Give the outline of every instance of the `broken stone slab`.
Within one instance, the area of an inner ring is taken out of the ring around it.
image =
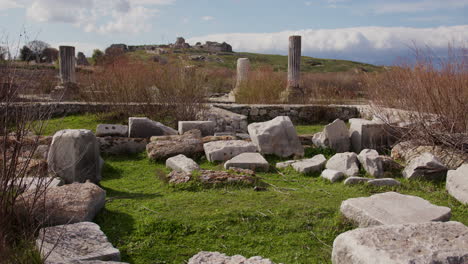
[[[249,134],[245,133],[236,133],[235,135],[238,139],[242,140],[251,141],[251,138]]]
[[[456,170],[452,170],[448,171],[446,184],[446,188],[449,194],[463,204],[468,205],[468,163],[463,165]]]
[[[304,157],[304,149],[297,135],[296,129],[288,116],[279,116],[270,121],[258,123],[253,123],[248,126],[248,131],[251,137],[252,142],[254,143],[260,153],[265,154],[273,154],[283,158],[293,156]]]
[[[367,180],[367,184],[380,187],[385,186],[398,186],[402,184],[398,181],[392,178],[381,178],[379,179],[372,179],[368,181]]]
[[[216,124],[212,121],[179,121],[178,124],[178,131],[180,135],[184,134],[184,133],[193,129],[197,129],[200,130],[203,137],[208,136],[213,136]]]
[[[445,178],[447,173],[447,167],[442,164],[435,156],[429,153],[424,153],[418,157],[414,158],[406,167],[402,173],[405,178],[410,179],[419,179],[432,180]]]
[[[111,154],[115,155],[126,154],[134,154],[143,152],[146,148],[146,146],[149,142],[149,140],[145,138],[139,138],[117,137],[98,137],[97,139],[99,143],[101,153]]]
[[[269,164],[268,162],[261,154],[257,153],[242,153],[229,160],[224,164],[224,168],[227,169],[233,168],[249,169],[253,171],[268,171],[269,169]]]
[[[57,225],[89,221],[92,221],[99,211],[104,207],[105,203],[106,192],[98,186],[92,183],[88,182],[86,183],[76,183],[60,186],[52,187],[48,187],[46,192],[36,193],[35,189],[29,190],[21,195],[18,200],[18,205],[20,209],[31,210],[34,216],[40,220],[44,220],[44,225]]]
[[[352,151],[359,153],[364,149],[371,149],[382,150],[390,146],[394,142],[395,138],[390,135],[388,125],[380,121],[372,120],[374,121],[363,119],[354,118],[349,120],[350,124],[349,135],[350,135]]]
[[[290,166],[294,163],[300,161],[298,160],[287,160],[289,161],[279,162],[276,164],[276,168],[281,169],[282,169],[286,168]]]
[[[378,225],[406,224],[407,223],[420,223],[432,221],[449,221],[451,216],[451,209],[447,207],[433,205],[428,201],[416,196],[404,195],[394,192],[388,192],[373,195],[369,197],[353,198],[343,201],[340,208],[341,213],[348,219],[356,223],[361,227],[366,227]]]
[[[295,162],[291,165],[294,169],[295,170],[300,173],[310,173],[319,172],[323,170],[326,162],[327,162],[327,160],[324,155],[320,154],[309,159],[305,159]]]
[[[237,136],[234,136],[230,135],[228,136],[211,136],[203,137],[202,139],[203,143],[206,143],[216,141],[234,140],[238,140]]]
[[[324,148],[330,148],[338,153],[347,152],[350,150],[350,139],[348,127],[346,126],[345,122],[337,118],[335,121],[325,126],[322,132],[316,133],[312,139],[314,145]]]
[[[357,156],[357,154],[352,152],[346,152],[344,153],[340,153],[336,154],[331,158],[330,158],[326,164],[326,168],[343,172],[346,176],[355,176],[359,174],[359,164]]]
[[[366,171],[370,175],[376,178],[382,178],[384,175],[383,163],[382,158],[381,158],[376,150],[367,149],[363,149],[358,156],[358,160],[359,160],[362,166]]]
[[[177,135],[179,133],[172,128],[166,126],[159,122],[157,122],[145,117],[129,117],[129,131],[128,135],[132,138],[149,138],[153,136],[173,135]]]
[[[39,235],[36,241],[36,247],[41,250],[42,256],[48,256],[45,263],[72,263],[72,261],[92,261],[96,260],[107,261],[120,261],[120,253],[118,249],[114,248],[100,228],[97,224],[90,222],[80,222],[80,223],[61,225],[51,227],[43,228],[39,231]]]
[[[344,173],[334,170],[326,169],[322,172],[321,177],[328,180],[332,182],[335,182],[340,180],[345,177]]]
[[[127,137],[128,135],[129,127],[125,125],[107,124],[98,124],[96,130],[96,136],[99,137]]]
[[[360,228],[349,231],[339,235],[333,243],[332,258],[332,264],[391,264],[412,263],[417,264],[421,263],[456,264],[463,264],[468,263],[468,227],[458,222],[439,222],[417,223],[398,225],[389,225],[366,228]]]
[[[103,165],[103,161],[100,156],[99,145],[96,137],[90,130],[80,129],[67,129],[56,132],[53,138],[50,148],[47,161],[49,172],[63,179],[66,184],[77,182],[83,183],[88,180],[97,183],[102,179],[101,170]]]
[[[201,136],[201,132],[198,130],[192,130],[187,132],[180,136],[172,136],[156,137],[152,137],[150,143],[146,145],[147,155],[152,160],[163,160],[177,155],[182,154],[190,158],[197,158],[203,155],[204,150]]]
[[[229,264],[275,264],[271,260],[263,258],[259,256],[252,257],[248,259],[240,255],[230,256],[217,252],[203,252],[198,253],[189,260],[188,264],[224,264],[222,263]]]
[[[257,147],[253,143],[241,140],[229,140],[225,141],[216,141],[205,143],[203,147],[208,161],[212,162],[219,161],[226,161],[240,154],[248,152],[257,152]]]
[[[372,180],[371,178],[359,177],[354,176],[352,177],[348,177],[344,182],[345,185],[352,185],[366,183],[371,180]]]
[[[38,189],[43,190],[48,188],[55,187],[59,186],[63,184],[62,180],[60,178],[44,177],[22,177],[21,179],[17,179],[13,181],[13,185],[15,185],[19,192],[25,192],[31,190]]]
[[[255,184],[255,172],[251,170],[245,169],[236,168],[232,168],[228,171],[221,171],[205,170],[201,170],[197,172],[197,177],[193,177],[193,173],[190,173],[178,171],[173,171],[168,175],[169,183],[177,184],[184,183],[188,182],[192,180],[196,180],[202,183],[211,184],[239,183],[248,184]]]
[[[189,158],[182,154],[178,155],[170,158],[166,160],[166,167],[171,168],[172,170],[185,172],[190,173],[192,172],[200,169],[199,165],[193,160]]]

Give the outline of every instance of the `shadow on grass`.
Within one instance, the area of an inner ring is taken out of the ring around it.
[[[103,209],[97,216],[94,221],[100,226],[102,230],[106,235],[113,246],[120,250],[122,260],[130,263],[134,263],[134,261],[127,252],[124,248],[128,242],[126,237],[131,236],[133,231],[135,227],[135,222],[134,218],[130,215],[125,213]]]

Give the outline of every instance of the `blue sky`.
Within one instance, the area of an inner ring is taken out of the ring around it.
[[[0,0],[0,40],[14,42],[21,32],[25,30],[29,39],[41,39],[55,46],[62,44],[74,45],[89,56],[94,48],[102,49],[113,43],[140,44],[153,44],[174,42],[177,36],[183,36],[190,42],[213,40],[218,41],[228,41],[236,51],[246,51],[281,54],[287,53],[287,37],[292,34],[299,34],[303,36],[303,54],[313,56],[327,58],[349,59],[380,64],[390,64],[398,57],[406,57],[412,45],[429,46],[437,52],[442,52],[450,42],[466,46],[468,40],[468,0],[304,0],[112,0]]]

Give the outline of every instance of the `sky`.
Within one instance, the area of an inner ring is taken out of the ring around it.
[[[210,41],[226,42],[232,45],[235,51],[277,54],[287,54],[289,35],[302,35],[302,54],[320,58],[345,59],[383,65],[390,65],[412,56],[414,48],[430,48],[435,55],[443,56],[449,44],[456,46],[468,47],[468,0],[281,0],[0,0],[0,41],[4,45],[17,46],[18,42],[37,39],[45,41],[55,47],[62,45],[72,45],[90,57],[94,49],[104,49],[113,43],[124,43],[130,45],[155,44],[165,44],[175,42],[176,37],[182,36],[190,43]]]

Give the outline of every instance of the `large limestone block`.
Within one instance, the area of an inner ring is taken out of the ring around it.
[[[146,148],[146,146],[149,142],[149,140],[145,138],[139,138],[117,137],[97,137],[99,144],[101,153],[111,154],[115,155],[126,154],[134,154],[143,152]]]
[[[98,124],[96,130],[96,136],[101,137],[113,136],[120,137],[127,137],[129,128],[125,125],[109,124]]]
[[[268,259],[264,259],[258,256],[252,257],[248,259],[240,255],[230,256],[217,252],[200,252],[194,256],[189,260],[188,264],[275,264]]]
[[[314,145],[325,148],[329,148],[334,150],[338,153],[347,152],[350,150],[350,139],[348,127],[346,126],[345,122],[339,119],[337,119],[325,127],[322,132],[315,134],[312,140]]]
[[[366,171],[368,173],[372,176],[376,178],[382,178],[384,175],[383,161],[376,150],[367,149],[363,149],[358,156],[358,160],[359,160],[362,166]]]
[[[350,124],[350,128],[349,130],[351,141],[351,146],[353,151],[357,153],[361,152],[364,149],[375,149],[380,150],[384,148],[389,147],[394,140],[394,138],[390,135],[388,126],[382,122],[376,121],[375,120],[371,121],[370,120],[353,118],[349,120]]]
[[[215,132],[214,132],[216,124],[212,121],[179,121],[178,124],[178,130],[180,135],[184,134],[184,133],[193,129],[197,129],[200,130],[203,137],[208,136],[213,136]]]
[[[231,159],[226,162],[224,166],[226,170],[227,169],[234,167],[235,168],[248,169],[254,171],[268,171],[269,167],[269,164],[267,160],[259,153],[242,153]]]
[[[270,121],[258,123],[253,123],[248,126],[248,131],[252,141],[257,147],[259,152],[263,154],[274,154],[280,157],[300,156],[304,156],[304,150],[298,137],[295,129],[289,117],[285,116],[279,116]]]
[[[344,153],[340,153],[336,154],[331,158],[330,158],[326,164],[326,168],[329,169],[343,172],[346,176],[350,177],[351,176],[355,176],[359,174],[359,164],[358,160],[357,155],[358,154],[350,152],[346,152]]]
[[[53,137],[48,156],[48,167],[50,172],[59,177],[67,184],[75,182],[79,182],[82,183],[89,180],[97,184],[101,179],[101,171],[103,164],[103,162],[100,156],[99,144],[94,134],[89,130],[80,129],[76,130],[70,129],[57,131]]]
[[[200,130],[191,130],[180,136],[176,136],[152,137],[151,139],[151,143],[147,144],[146,148],[147,152],[149,158],[153,160],[162,160],[181,154],[191,158],[196,158],[203,155],[204,150]]]
[[[468,163],[463,165],[456,170],[450,170],[447,175],[446,188],[449,194],[462,203],[468,205]]]
[[[62,225],[44,228],[39,231],[39,235],[36,241],[37,248],[41,249],[41,254],[45,256],[50,253],[46,260],[46,263],[72,263],[75,261],[89,261],[93,260],[110,261],[120,261],[120,253],[118,249],[114,248],[100,228],[97,224],[90,222],[81,222],[81,223]]]
[[[339,171],[331,170],[327,169],[322,172],[321,177],[328,180],[332,182],[335,182],[340,180],[345,177],[343,173]]]
[[[46,192],[41,192],[39,197],[35,189],[30,189],[19,197],[18,204],[19,208],[32,209],[33,214],[40,220],[45,220],[45,225],[58,225],[88,221],[92,221],[99,211],[104,208],[105,202],[106,192],[98,186],[92,183],[88,182],[86,183],[76,183],[60,186],[52,187],[48,187]]]
[[[171,170],[186,172],[186,173],[190,173],[192,172],[200,169],[199,165],[193,160],[189,158],[188,158],[184,155],[181,154],[170,158],[166,160],[166,167],[173,169]]]
[[[398,186],[402,184],[398,181],[392,178],[381,178],[379,179],[372,179],[367,182],[367,184],[379,187],[388,186]]]
[[[291,165],[297,172],[304,173],[310,173],[319,172],[323,170],[326,162],[327,161],[324,155],[320,154],[308,159],[304,159],[296,162]]]
[[[369,178],[361,177],[355,177],[354,175],[353,177],[349,177],[343,182],[345,186],[346,185],[353,185],[366,183],[373,179]]]
[[[416,196],[404,195],[394,192],[388,192],[386,193],[376,194],[369,197],[353,198],[343,201],[340,208],[341,213],[347,218],[357,223],[361,227],[365,227],[379,225],[386,225],[412,223],[420,223],[432,221],[446,221],[450,220],[451,214],[451,209],[447,207],[433,205],[428,201]]]
[[[205,143],[203,146],[207,158],[209,162],[219,161],[226,161],[242,153],[251,152],[257,152],[257,147],[253,143],[241,140],[229,140],[225,141],[216,141]]]
[[[134,138],[149,138],[153,136],[173,135],[177,135],[179,133],[172,128],[166,126],[161,123],[157,122],[145,117],[129,117],[129,137]]]
[[[380,226],[368,228],[360,228],[343,233],[338,236],[333,243],[332,260],[332,264],[435,264],[464,264],[468,263],[468,227],[458,222],[431,222],[425,223]]]
[[[447,173],[447,167],[442,164],[435,156],[429,153],[424,153],[418,157],[413,159],[406,167],[403,172],[403,176],[408,179],[424,179],[428,180],[441,179],[445,177]]]

